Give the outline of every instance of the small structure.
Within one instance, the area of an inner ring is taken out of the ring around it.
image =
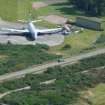
[[[71,32],[71,25],[68,26],[68,24],[65,24],[61,27],[63,27],[63,34],[66,35],[70,34]]]
[[[100,21],[90,20],[86,18],[82,17],[77,17],[76,21],[75,22],[76,25],[86,28],[93,29],[98,31],[102,30],[102,23]]]

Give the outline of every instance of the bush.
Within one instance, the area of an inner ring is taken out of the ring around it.
[[[47,50],[49,50],[49,46],[45,44],[36,44],[36,47],[41,48]]]
[[[62,48],[62,50],[66,50],[71,49],[71,45],[69,44],[65,44]]]
[[[7,56],[7,59],[1,60],[0,61],[0,75],[6,73],[15,71],[20,70],[32,65],[39,64],[43,64],[41,63],[56,59],[59,57],[60,57],[60,56],[48,53],[46,50],[48,50],[49,48],[48,46],[44,45],[34,45],[36,46],[30,45],[14,45],[8,44],[4,45],[0,44],[0,54]],[[45,50],[42,49],[47,49]]]
[[[98,37],[95,43],[96,44],[105,43],[105,35],[103,34],[101,34],[99,38]]]
[[[24,105],[24,102],[28,104],[26,105],[50,105],[65,105],[70,104],[72,105],[79,97],[79,91],[81,91],[85,89],[90,88],[101,82],[105,82],[105,74],[104,69],[102,70],[93,70],[94,67],[98,67],[103,66],[105,65],[105,54],[104,54],[93,57],[85,59],[80,61],[80,62],[75,64],[62,67],[61,66],[57,66],[52,68],[48,68],[48,70],[42,74],[38,74],[34,75],[35,74],[29,74],[27,75],[23,78],[17,80],[13,80],[10,82],[4,82],[0,84],[0,92],[3,91],[7,91],[14,88],[24,87],[28,85],[31,85],[32,89],[28,91],[24,91],[8,95],[9,96],[5,97],[2,99],[0,101],[1,102],[9,104],[14,103],[19,103],[16,105]],[[47,85],[43,84],[40,83],[43,82],[53,79],[56,79],[54,83],[51,83]],[[43,101],[43,102],[40,101],[44,100]],[[36,103],[34,104],[31,103]],[[37,98],[37,102],[36,100]],[[84,72],[85,71],[87,72]]]

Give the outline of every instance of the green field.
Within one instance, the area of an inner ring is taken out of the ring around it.
[[[105,90],[105,84],[100,84],[94,88],[90,89],[90,91],[94,94],[90,96],[89,99],[92,103],[94,105],[104,105],[105,103],[105,92],[104,94]]]
[[[82,99],[82,98],[78,100],[79,101],[75,104],[72,105],[105,105],[105,92],[104,94],[105,90],[105,84],[104,83],[100,83],[100,84],[93,88],[91,88],[86,91],[81,92],[81,97],[86,98],[86,100]]]
[[[9,1],[5,0],[0,0],[0,18],[8,20],[15,20],[17,17],[17,0],[7,0]]]
[[[88,48],[95,45],[94,44],[94,43],[100,35],[100,32],[90,30],[86,29],[84,31],[77,34],[69,35],[70,36],[65,36],[64,43],[61,45],[55,46],[50,49],[52,52],[57,52],[61,51],[63,55],[64,54],[65,56],[65,54],[70,56],[71,55],[74,53],[74,54],[78,53],[82,50],[86,48]],[[69,44],[71,47],[71,49],[68,49],[63,51],[61,50],[62,48],[65,44]]]

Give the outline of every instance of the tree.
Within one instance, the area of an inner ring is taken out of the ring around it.
[[[91,15],[104,15],[105,13],[105,0],[70,0],[71,2],[72,3],[77,7],[80,9],[84,10],[85,12]]]

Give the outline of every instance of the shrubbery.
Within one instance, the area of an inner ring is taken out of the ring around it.
[[[96,40],[95,44],[98,44],[105,43],[105,35],[103,34],[101,34],[99,38]]]
[[[47,50],[49,50],[49,46],[45,44],[36,44],[36,47],[41,48]]]
[[[57,66],[52,68],[48,68],[48,70],[42,74],[36,74],[38,75],[30,74],[26,75],[26,77],[17,80],[13,80],[6,82],[0,84],[0,90],[1,92],[6,91],[13,89],[21,88],[29,85],[32,87],[31,90],[12,94],[7,96],[2,99],[1,98],[1,102],[6,103],[12,105],[14,105],[14,103],[17,105],[62,105],[71,104],[77,100],[79,96],[79,91],[92,87],[97,84],[101,82],[105,82],[105,72],[102,70],[90,70],[93,69],[95,67],[105,66],[105,54],[104,54],[93,57],[85,59],[80,61],[79,63],[68,66],[63,67]],[[56,79],[55,82],[47,85],[40,83],[46,81],[47,81],[52,79]],[[87,71],[86,73],[83,71]]]
[[[30,45],[24,45],[22,46],[18,45],[14,45],[8,44],[6,45],[0,45],[0,53],[1,55],[5,55],[7,56],[6,59],[5,59],[1,61],[0,62],[0,74],[3,74],[9,72],[20,70],[32,65],[38,64],[42,64],[43,62],[47,62],[47,61],[56,59],[60,57],[61,56],[57,56],[53,54],[48,53],[50,52],[45,51],[49,49],[50,48],[46,45],[41,45],[39,44],[34,46]],[[43,50],[44,48],[45,50]]]
[[[62,48],[62,50],[66,50],[71,49],[71,45],[69,44],[65,44]]]

